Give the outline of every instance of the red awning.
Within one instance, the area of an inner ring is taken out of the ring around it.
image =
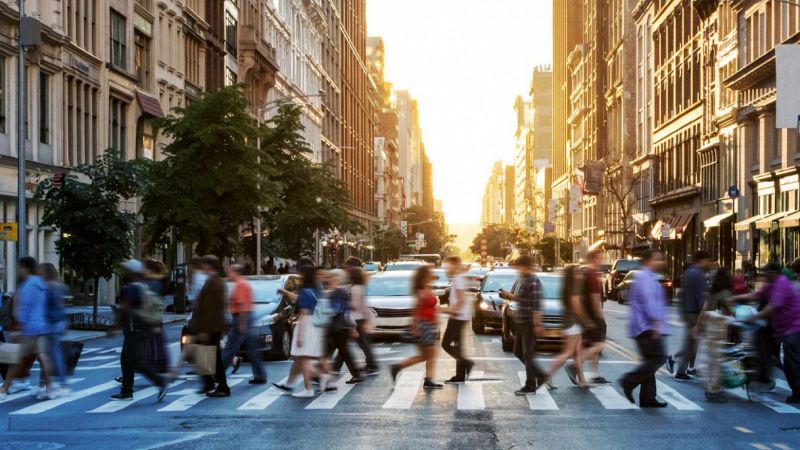
[[[155,98],[141,91],[137,90],[136,95],[137,101],[144,114],[153,117],[157,118],[161,118],[165,117],[160,105],[159,101]]]

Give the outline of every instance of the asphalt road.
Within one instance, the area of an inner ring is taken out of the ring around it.
[[[349,376],[343,374],[339,391],[309,400],[293,399],[270,387],[247,385],[250,368],[245,364],[232,382],[232,397],[216,400],[193,394],[199,383],[192,376],[183,376],[173,385],[164,403],[156,403],[155,394],[145,380],[138,380],[134,402],[110,402],[109,396],[117,391],[119,338],[103,338],[87,342],[84,354],[71,384],[72,395],[58,400],[38,401],[25,393],[14,395],[0,405],[0,449],[151,449],[312,448],[341,449],[380,448],[384,449],[451,448],[489,449],[502,448],[580,449],[739,449],[800,449],[800,410],[781,403],[788,393],[782,378],[778,390],[753,403],[739,397],[744,391],[734,391],[726,404],[707,403],[700,383],[678,383],[665,373],[659,375],[661,397],[671,405],[663,410],[641,410],[629,405],[616,385],[582,391],[572,386],[562,370],[555,379],[558,389],[527,397],[514,396],[523,367],[512,355],[501,350],[498,334],[475,336],[468,330],[469,352],[477,362],[471,383],[428,393],[421,389],[423,366],[406,369],[394,390],[387,370],[355,387],[342,384]],[[609,301],[606,306],[611,341],[602,364],[602,374],[613,381],[635,365],[633,343],[625,337],[627,308]],[[376,344],[376,352],[384,367],[415,352],[411,345],[383,341]],[[454,362],[441,351],[436,371],[439,379],[447,379],[454,371]],[[288,373],[289,362],[268,362],[267,368],[270,381],[278,381]],[[167,329],[172,351],[177,354],[178,324]],[[672,352],[678,349],[682,337],[673,335],[668,342]],[[548,367],[553,355],[541,355],[540,365]],[[682,331],[676,315],[672,330],[679,335]]]

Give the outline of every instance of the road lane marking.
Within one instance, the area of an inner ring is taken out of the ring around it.
[[[784,444],[778,443],[773,443],[772,445],[780,450],[792,450],[790,447]]]
[[[50,410],[62,405],[108,390],[119,387],[119,383],[114,380],[89,388],[70,393],[65,396],[54,399],[41,402],[11,413],[12,414],[39,414]]]
[[[410,409],[423,382],[424,376],[424,372],[400,372],[392,393],[388,400],[383,405],[383,409]]]
[[[97,355],[99,356],[94,356],[86,358],[82,358],[78,361],[81,363],[93,361],[103,361],[111,359],[119,359],[119,356],[115,355],[105,355],[101,356]]]
[[[192,432],[185,436],[170,441],[158,443],[148,446],[140,448],[139,450],[154,450],[156,449],[175,445],[202,438],[211,435],[217,434],[217,432]]]
[[[599,386],[591,387],[590,390],[606,409],[615,410],[640,409],[637,405],[630,403],[627,398],[618,392],[611,386],[606,385],[604,386]]]
[[[100,348],[83,348],[81,353],[83,355],[91,353],[100,351],[102,349]]]
[[[758,443],[753,443],[752,442],[751,447],[755,448],[759,450],[770,450],[772,449],[768,446]]]
[[[253,397],[236,409],[241,410],[264,410],[276,400],[286,394],[285,392],[272,386]],[[288,376],[278,382],[278,384],[285,384],[288,380]]]
[[[0,400],[0,404],[13,401],[17,399],[33,395],[35,391],[32,387],[12,394],[8,394],[5,400]],[[70,378],[67,380],[67,384],[71,385],[85,380],[87,378]]]
[[[658,395],[665,401],[679,410],[694,411],[702,411],[704,408],[689,400],[677,391],[665,383],[657,380],[657,387]]]
[[[746,434],[753,434],[753,431],[747,428],[741,426],[738,426],[734,427],[736,430]]]
[[[558,410],[559,408],[550,393],[546,386],[545,386],[537,390],[536,394],[525,395],[531,410]],[[525,371],[518,371],[518,377],[521,384],[525,386],[527,376]]]
[[[338,390],[331,392],[321,393],[317,398],[308,405],[305,409],[333,409],[344,396],[352,390],[355,386],[354,384],[345,384],[349,377],[349,372],[343,372],[343,374],[335,384]]]
[[[190,393],[181,397],[162,408],[158,409],[159,412],[164,412],[185,411],[201,402],[201,401],[210,398],[205,394]],[[241,378],[237,378],[229,381],[228,384],[229,388],[239,384],[245,380]]]
[[[465,383],[458,385],[457,410],[481,410],[485,409],[485,402],[484,398],[483,385],[481,382],[473,381],[468,381]],[[484,371],[475,370],[471,372],[470,377],[481,378],[485,377]]]
[[[112,401],[87,412],[90,413],[110,413],[117,412],[128,407],[133,404],[144,399],[157,395],[159,391],[159,387],[153,386],[137,392],[133,392],[133,399],[129,401]],[[176,380],[169,386],[172,387],[182,384],[184,380]]]
[[[775,400],[765,395],[753,395],[752,400],[748,398],[747,393],[742,389],[733,389],[727,392],[741,399],[751,401],[755,403],[760,403],[776,412],[783,414],[800,414],[800,410],[789,405]]]

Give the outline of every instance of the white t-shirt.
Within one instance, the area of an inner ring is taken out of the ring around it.
[[[450,304],[458,309],[458,313],[454,317],[459,320],[468,321],[472,319],[472,308],[467,297],[469,285],[469,282],[466,276],[462,275],[458,275],[454,280],[451,288],[450,297]],[[459,292],[461,299],[462,304],[456,304],[459,300]]]

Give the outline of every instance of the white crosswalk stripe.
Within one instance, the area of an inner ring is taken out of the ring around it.
[[[12,393],[14,394],[9,394],[5,400],[0,400],[0,404],[13,401],[17,399],[33,395],[35,391],[32,389],[23,390],[23,391]],[[85,378],[71,378],[67,380],[67,385],[75,384],[85,380]]]
[[[458,385],[457,409],[462,410],[481,410],[485,409],[485,405],[483,385],[480,381],[467,381],[466,383]],[[478,378],[484,378],[484,371],[473,370],[470,375],[471,377]]]
[[[157,395],[159,391],[158,387],[153,386],[137,392],[134,392],[132,401],[111,401],[101,406],[87,412],[90,413],[110,413],[117,412],[128,407],[133,404],[140,401]],[[170,387],[175,387],[183,383],[183,380],[177,380],[170,384]]]
[[[590,388],[590,390],[605,408],[611,410],[640,409],[637,405],[631,403],[621,394],[615,390],[612,386],[605,385],[603,386],[598,386]]]
[[[59,406],[105,391],[118,387],[120,385],[115,381],[111,381],[93,387],[73,392],[65,396],[56,399],[44,401],[16,411],[12,412],[12,414],[39,414],[50,410]]]
[[[525,395],[531,410],[558,410],[559,408],[546,387],[541,389],[537,390],[536,394]],[[518,378],[523,386],[526,382],[526,372],[520,371],[518,374]]]
[[[248,400],[247,402],[237,408],[239,410],[264,410],[276,400],[285,394],[284,392],[272,386]],[[288,378],[284,378],[277,383],[280,384],[285,384],[288,380]]]
[[[346,383],[349,378],[349,373],[344,373],[336,383],[337,390],[332,392],[322,393],[304,409],[333,409],[356,385]]]
[[[679,410],[692,411],[701,411],[704,409],[688,399],[667,384],[657,380],[657,387],[658,395],[665,401]]]
[[[754,402],[762,404],[776,412],[782,414],[800,414],[800,410],[787,404],[775,400],[765,395],[753,395],[752,399]],[[727,391],[727,393],[744,400],[749,400],[745,390],[740,388]]]
[[[196,405],[209,397],[205,394],[189,393],[186,394],[162,408],[158,409],[159,412],[164,412],[185,411]],[[229,387],[234,387],[245,380],[242,378],[230,379],[228,383]]]
[[[387,401],[383,405],[383,409],[410,409],[419,390],[422,385],[424,376],[423,372],[401,372],[399,375],[391,395]]]

